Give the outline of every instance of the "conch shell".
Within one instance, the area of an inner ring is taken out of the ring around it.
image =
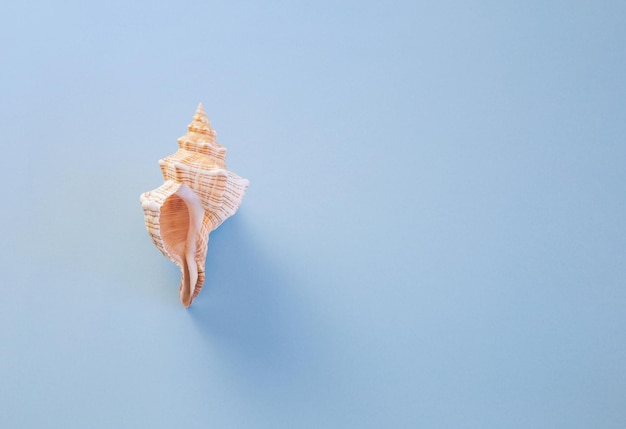
[[[158,161],[165,181],[161,186],[140,196],[140,200],[144,211],[145,224],[153,242],[160,251],[181,269],[180,300],[187,308],[199,293],[205,280],[205,263],[208,245],[209,233],[215,229],[225,220],[236,212],[249,185],[249,181],[228,170],[225,163],[226,149],[215,140],[216,134],[212,128],[203,107],[200,103],[186,134],[178,139],[179,148],[177,152]]]

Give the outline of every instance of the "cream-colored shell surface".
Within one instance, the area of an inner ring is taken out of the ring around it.
[[[144,212],[145,224],[155,246],[181,269],[180,296],[181,301],[187,308],[200,292],[205,280],[205,263],[208,246],[209,233],[237,211],[250,182],[229,171],[225,163],[226,149],[216,141],[216,133],[212,128],[201,103],[195,114],[186,134],[178,139],[179,148],[175,153],[160,160],[159,164],[165,181],[160,187],[139,196]]]

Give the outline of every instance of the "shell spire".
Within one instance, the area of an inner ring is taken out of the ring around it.
[[[196,133],[205,135],[210,136],[213,141],[216,135],[215,131],[211,127],[211,125],[203,106],[200,102],[191,122],[188,126],[188,131],[191,133]]]
[[[215,141],[215,132],[212,128],[203,107],[200,103],[188,128],[188,133],[178,139],[179,148],[177,152],[158,161],[164,178],[164,183],[157,188],[141,195],[140,200],[143,208],[146,227],[156,247],[179,267],[182,275],[179,290],[181,302],[187,308],[196,297],[202,288],[205,278],[205,263],[210,232],[235,213],[240,205],[250,182],[227,169],[225,162],[226,149]]]

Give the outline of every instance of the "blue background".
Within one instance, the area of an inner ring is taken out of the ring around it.
[[[0,142],[2,146],[0,232],[0,427],[113,428],[117,427],[188,428],[626,428],[626,5],[622,1],[236,2],[4,2],[0,16]],[[153,246],[144,227],[139,194],[162,184],[157,160],[173,152],[201,100],[235,171],[252,182],[240,211],[210,236],[206,287],[188,311],[178,301],[179,270]]]

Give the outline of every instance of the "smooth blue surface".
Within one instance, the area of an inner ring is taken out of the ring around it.
[[[625,428],[626,415],[626,5],[619,1],[323,2],[14,2],[3,4],[0,16],[0,124],[2,203],[0,214],[0,428],[173,428]],[[178,303],[178,269],[154,248],[144,228],[139,194],[162,183],[157,160],[173,152],[199,101],[203,102],[233,170],[252,182],[240,211],[210,237],[206,288],[188,311]]]

